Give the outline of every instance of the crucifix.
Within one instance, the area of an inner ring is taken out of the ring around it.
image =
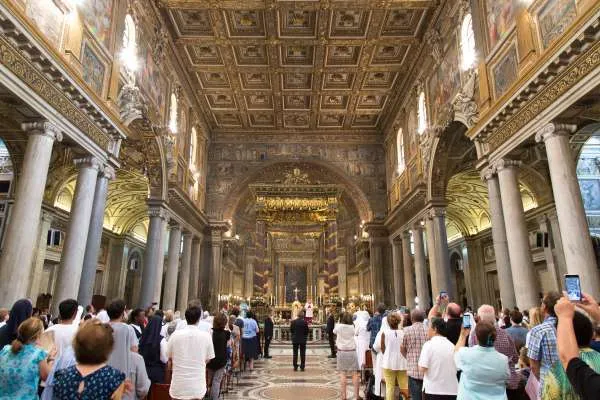
[[[296,287],[293,291],[295,295],[295,300],[298,301],[298,293],[299,291]]]

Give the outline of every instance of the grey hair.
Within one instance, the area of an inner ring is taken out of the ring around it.
[[[483,304],[485,305],[480,306],[477,312],[477,314],[479,317],[481,321],[489,322],[490,323],[495,325],[496,323],[495,310],[492,305]]]

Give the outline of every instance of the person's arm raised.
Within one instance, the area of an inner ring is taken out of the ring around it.
[[[573,326],[573,319],[575,311],[575,305],[569,301],[566,297],[562,297],[555,306],[555,311],[558,318],[557,335],[557,346],[561,363],[566,371],[570,361],[579,356],[579,350],[576,339]]]

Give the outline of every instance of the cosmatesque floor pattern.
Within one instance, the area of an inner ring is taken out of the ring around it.
[[[272,359],[266,360],[262,359],[255,362],[255,368],[253,372],[246,371],[240,375],[239,383],[234,383],[234,388],[223,397],[228,400],[317,400],[328,400],[341,399],[335,359],[327,359],[328,350],[322,346],[308,344],[307,348],[306,367],[304,372],[299,371],[295,372],[292,365],[292,351],[291,346],[277,346],[271,350]],[[348,379],[348,399],[354,399],[350,379]]]

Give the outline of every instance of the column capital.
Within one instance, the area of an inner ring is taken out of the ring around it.
[[[176,229],[181,231],[182,229],[181,225],[177,221],[172,218],[170,218],[168,222],[168,230],[172,230]]]
[[[419,221],[414,222],[412,226],[412,230],[424,231],[424,226],[422,222],[424,221],[420,220],[417,220]]]
[[[443,207],[431,207],[427,212],[427,216],[429,219],[433,219],[437,217],[445,217],[446,213],[446,209]]]
[[[86,156],[80,158],[74,159],[74,163],[77,168],[88,168],[95,169],[99,171],[103,169],[102,163],[96,157],[90,156]]]
[[[164,221],[168,220],[170,216],[168,211],[163,207],[157,206],[149,206],[148,209],[148,216],[151,217],[157,217],[163,219]]]
[[[407,231],[403,231],[401,235],[402,239],[410,242],[410,240],[411,234],[409,230],[405,230]]]
[[[49,137],[59,142],[63,140],[63,135],[59,128],[54,124],[50,122],[46,121],[36,121],[34,122],[30,122],[22,123],[21,127],[26,133],[34,135],[44,135]]]
[[[497,173],[505,169],[514,168],[519,168],[522,164],[522,162],[518,160],[508,159],[504,158],[497,161],[492,165],[494,169]]]
[[[116,177],[116,173],[115,169],[111,166],[107,165],[104,165],[101,172],[101,176],[109,180],[114,180]]]
[[[395,245],[401,245],[402,241],[402,240],[401,236],[397,236],[395,237],[389,237],[389,241],[392,246]]]
[[[204,240],[204,234],[200,233],[201,234],[194,235],[193,240],[195,242],[199,242],[201,244]]]
[[[487,166],[489,167],[486,167],[480,172],[481,178],[483,182],[486,182],[497,177],[497,169],[491,166]]]
[[[187,240],[192,240],[194,236],[192,232],[188,231],[183,231],[182,234],[182,238],[183,236],[184,240],[189,239]]]
[[[558,136],[569,136],[577,130],[577,126],[573,124],[561,124],[550,122],[543,127],[536,133],[535,138],[536,142],[543,142],[547,141],[547,139]]]

